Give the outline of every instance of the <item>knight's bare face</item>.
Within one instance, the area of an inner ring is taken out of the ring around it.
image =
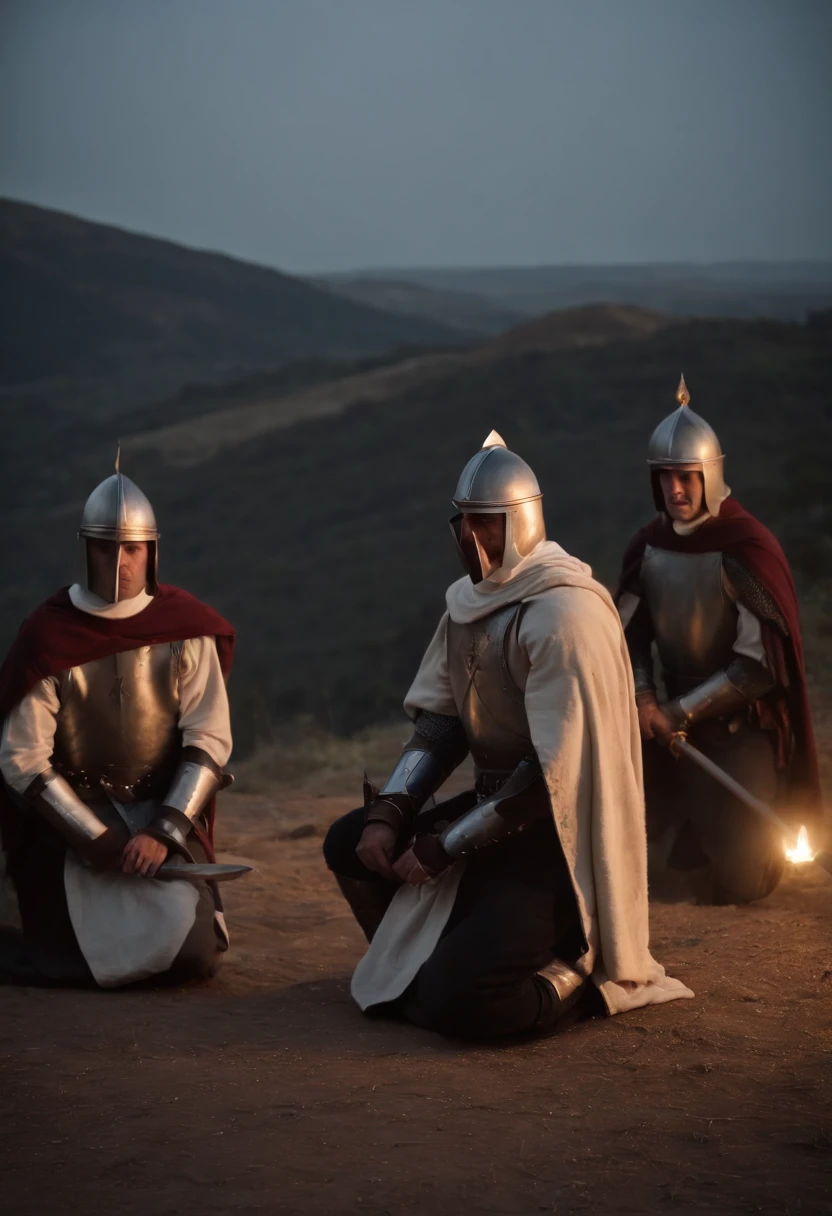
[[[659,479],[666,510],[671,519],[687,523],[696,519],[705,511],[703,476],[698,470],[675,470],[667,469],[659,471]]]
[[[90,589],[104,599],[110,601],[115,582],[116,564],[118,565],[118,601],[132,598],[145,589],[147,581],[148,542],[124,542],[120,545],[113,541],[87,540],[87,549],[90,572]]]
[[[505,516],[501,513],[464,513],[460,529],[460,543],[463,547],[466,543],[470,544],[475,536],[484,553],[491,562],[499,565],[502,560],[505,537]]]

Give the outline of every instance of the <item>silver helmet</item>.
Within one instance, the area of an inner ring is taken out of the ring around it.
[[[120,448],[116,460],[115,473],[103,481],[92,491],[85,505],[78,534],[83,546],[83,562],[86,587],[91,586],[87,542],[92,539],[114,542],[119,545],[126,542],[146,542],[148,546],[147,589],[154,594],[158,586],[158,541],[160,535],[151,503],[138,486],[120,471]],[[118,561],[116,561],[111,603],[118,601]]]
[[[542,494],[535,474],[522,458],[507,449],[504,441],[496,431],[491,431],[479,452],[468,461],[460,477],[452,502],[460,513],[449,521],[465,568],[473,583],[478,583],[500,570],[512,570],[546,537],[542,506]],[[502,554],[499,560],[489,558],[475,536],[472,545],[461,543],[462,514],[476,514],[500,514],[504,517]]]
[[[658,475],[662,470],[679,469],[699,471],[703,476],[705,506],[712,516],[718,516],[722,502],[731,494],[724,480],[723,466],[724,458],[718,438],[709,424],[689,407],[690,395],[682,375],[676,396],[679,406],[655,428],[648,446],[648,458],[654,502],[659,511],[666,510]]]

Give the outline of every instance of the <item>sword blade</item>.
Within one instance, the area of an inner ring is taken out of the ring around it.
[[[243,876],[253,871],[253,867],[240,864],[198,863],[184,863],[180,864],[167,862],[161,865],[154,877],[163,881],[171,881],[184,880],[193,882],[204,881],[229,881]]]
[[[793,848],[797,843],[797,835],[770,806],[760,800],[690,743],[682,734],[676,734],[671,743],[671,751],[677,755],[684,755],[740,800],[778,828]],[[814,855],[813,861],[832,875],[832,852],[820,851]]]
[[[128,816],[124,807],[114,796],[106,786],[102,786],[110,802],[127,828],[130,833],[131,837],[137,833]]]
[[[677,754],[683,755],[694,763],[753,810],[774,824],[784,834],[793,848],[797,842],[797,835],[770,806],[760,800],[695,747],[682,736],[677,735],[672,741],[672,750]]]

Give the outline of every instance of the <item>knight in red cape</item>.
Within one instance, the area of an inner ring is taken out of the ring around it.
[[[767,896],[780,880],[785,860],[783,839],[778,830],[688,761],[674,759],[667,747],[675,731],[685,730],[691,743],[762,801],[771,804],[795,827],[805,823],[811,838],[820,828],[820,781],[806,683],[796,590],[787,559],[774,535],[736,502],[724,480],[722,450],[712,427],[689,408],[689,396],[683,377],[677,395],[679,407],[654,430],[647,455],[657,516],[632,539],[625,552],[617,598],[633,665],[644,761],[651,886],[658,895],[694,898],[700,903],[744,903]]]
[[[222,773],[232,748],[226,681],[230,670],[235,632],[216,611],[179,588],[158,584],[158,531],[152,506],[140,489],[118,467],[87,499],[78,536],[84,574],[80,582],[56,592],[25,621],[0,671],[0,830],[7,872],[16,890],[23,935],[5,935],[0,946],[0,979],[7,982],[82,983],[113,987],[164,974],[174,980],[213,976],[228,939],[216,885],[198,877],[213,860],[214,795],[231,780]],[[193,866],[189,880],[172,875],[171,865]]]

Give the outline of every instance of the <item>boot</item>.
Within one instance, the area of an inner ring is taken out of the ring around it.
[[[555,959],[534,976],[541,997],[541,1009],[532,1032],[541,1035],[549,1034],[566,1014],[575,1007],[586,989],[587,983],[586,979],[559,959]]]

